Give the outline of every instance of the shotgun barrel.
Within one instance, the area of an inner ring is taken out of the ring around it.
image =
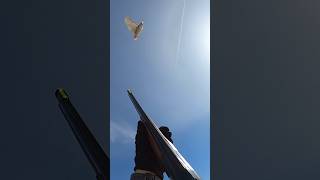
[[[148,132],[149,137],[148,138],[152,148],[158,158],[163,164],[166,170],[167,175],[174,180],[200,180],[200,178],[195,171],[178,151],[172,143],[164,136],[156,125],[151,119],[144,111],[134,96],[130,89],[127,91],[128,95],[140,117],[140,118],[145,125]]]
[[[57,99],[59,103],[59,107],[68,123],[76,138],[85,154],[91,165],[95,171],[97,180],[109,180],[110,171],[109,168],[110,160],[96,140],[95,138],[86,125],[75,108],[72,104],[66,92],[62,89],[57,89],[55,93]]]

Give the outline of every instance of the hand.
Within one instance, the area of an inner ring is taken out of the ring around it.
[[[163,178],[163,172],[165,171],[163,166],[161,162],[153,151],[151,146],[148,140],[148,133],[146,128],[142,121],[138,121],[137,133],[135,138],[136,150],[135,162],[135,166],[134,170],[138,169],[150,171],[154,173],[160,177],[161,178]],[[166,138],[171,142],[173,142],[171,137],[172,135],[168,127],[161,126],[159,129]]]

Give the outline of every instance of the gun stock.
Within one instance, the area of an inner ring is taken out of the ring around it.
[[[200,178],[195,171],[183,157],[178,151],[172,143],[168,140],[166,138],[161,132],[154,122],[148,116],[144,111],[135,98],[132,92],[128,89],[128,95],[140,117],[142,121],[145,125],[149,135],[148,139],[149,139],[152,148],[157,156],[162,162],[166,170],[167,175],[172,179],[177,180],[200,180]]]

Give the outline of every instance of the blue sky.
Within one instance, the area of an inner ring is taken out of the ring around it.
[[[210,21],[210,0],[185,1],[183,23],[181,23],[184,0],[174,1],[169,0],[157,1],[137,0],[133,1],[125,0],[111,0],[110,36],[111,40],[110,99],[111,116],[110,121],[110,134],[111,180],[129,179],[134,167],[134,138],[136,131],[137,122],[139,118],[125,91],[130,88],[146,112],[155,122],[159,127],[163,125],[168,126],[172,132],[174,144],[179,151],[203,179],[210,179],[210,143],[210,118],[209,102],[210,96]],[[125,26],[124,21],[124,16],[129,16],[138,21],[144,20],[144,29],[139,39],[134,41],[131,34]],[[177,56],[179,37],[181,37],[179,55]]]

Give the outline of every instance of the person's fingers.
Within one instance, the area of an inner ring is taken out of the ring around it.
[[[171,137],[172,133],[170,131],[168,127],[162,126],[158,129],[167,137],[167,136],[170,137]]]
[[[136,139],[146,139],[147,134],[146,132],[146,128],[143,122],[140,120],[139,122],[138,120],[138,125],[137,130]],[[161,126],[159,129],[162,133],[169,141],[173,143],[172,137],[172,133],[171,133],[169,128],[165,126]]]
[[[160,131],[165,132],[169,132],[170,131],[168,127],[164,126],[162,126],[158,129],[160,129]]]
[[[137,129],[141,128],[142,125],[143,127],[143,123],[140,119],[140,121],[138,121],[138,128]]]
[[[169,129],[169,128],[165,126],[161,126],[159,129],[166,138],[171,142],[173,142],[171,136],[172,138],[172,134]]]
[[[144,132],[145,130],[145,126],[143,122],[142,121],[138,121],[137,133]]]

